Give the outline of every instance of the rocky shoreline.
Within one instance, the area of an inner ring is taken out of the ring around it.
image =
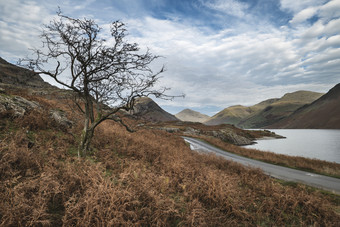
[[[264,138],[278,139],[279,138],[286,138],[268,130],[246,130],[240,129],[232,125],[224,124],[216,126],[210,126],[204,125],[200,123],[182,122],[169,122],[156,125],[149,126],[149,128],[161,130],[170,133],[174,133],[179,135],[197,137],[210,137],[217,138],[225,142],[236,145],[241,146],[256,144],[256,140]]]

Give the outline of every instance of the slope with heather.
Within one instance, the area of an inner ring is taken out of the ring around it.
[[[71,96],[64,96],[61,100],[59,92],[35,92],[12,85],[11,87],[5,86],[0,95],[5,106],[0,112],[0,226],[237,226],[287,226],[336,226],[340,221],[339,210],[340,200],[338,195],[329,194],[298,184],[291,184],[274,180],[256,169],[248,168],[212,155],[204,155],[191,151],[190,147],[177,135],[150,127],[144,127],[138,119],[126,118],[126,123],[135,129],[134,133],[128,133],[124,127],[112,121],[105,122],[96,130],[90,152],[87,158],[77,158],[78,140],[82,130],[81,114],[72,105]],[[64,125],[53,115],[56,108],[72,125]],[[208,126],[199,125],[192,128],[198,130]],[[18,116],[15,109],[18,105],[22,110]],[[230,126],[229,128],[244,133],[248,132]],[[219,139],[213,138],[221,144],[229,144]]]
[[[41,108],[29,111],[19,118],[7,113],[0,118],[0,213],[0,226],[94,226],[98,225],[109,226],[123,225],[160,226],[258,226],[287,225],[300,226],[313,225],[336,226],[340,219],[338,212],[339,206],[339,197],[335,195],[325,194],[302,185],[280,183],[265,175],[259,170],[248,168],[212,155],[204,155],[191,151],[182,139],[176,135],[154,129],[142,128],[131,134],[115,122],[105,122],[96,130],[91,153],[87,159],[78,159],[76,155],[77,138],[82,128],[78,121],[79,113],[70,110],[68,105],[56,99],[45,99],[44,97],[28,95],[23,97],[31,102],[38,102]],[[64,128],[50,118],[50,108],[58,107],[75,123],[72,128]],[[6,96],[15,96],[12,89]]]

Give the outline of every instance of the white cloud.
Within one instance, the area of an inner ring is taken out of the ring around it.
[[[195,26],[184,18],[177,20],[156,19],[141,8],[142,13],[134,18],[129,14],[122,18],[127,24],[130,35],[128,40],[139,43],[142,49],[149,47],[152,53],[166,57],[158,60],[154,66],[156,71],[164,61],[167,69],[160,81],[160,86],[172,87],[171,95],[186,93],[186,99],[176,99],[172,102],[158,101],[160,105],[202,108],[205,106],[214,106],[221,109],[234,104],[251,105],[268,98],[280,97],[285,93],[300,90],[326,91],[331,88],[330,84],[339,83],[340,61],[340,22],[339,15],[340,0],[327,1],[323,0],[281,0],[281,8],[291,13],[293,17],[290,24],[277,28],[267,21],[257,18],[262,23],[248,25],[238,22],[237,26],[233,25],[224,30],[214,31],[208,28]],[[0,56],[6,59],[22,57],[28,53],[27,47],[40,47],[39,30],[42,24],[48,22],[55,14],[56,7],[53,2],[43,1],[39,4],[32,1],[12,0],[6,2],[0,0]],[[256,19],[254,15],[248,15],[249,6],[234,0],[227,1],[217,0],[210,0],[202,2],[205,6],[222,14]],[[96,11],[72,1],[65,1],[62,6],[67,15],[76,16],[87,15]],[[96,19],[102,23],[107,23],[107,17],[103,19],[102,14],[112,14],[122,16],[126,9],[108,8],[95,15]],[[136,15],[140,7],[137,1],[132,5],[125,2],[124,7],[131,7],[132,15]],[[304,22],[315,16],[319,20],[310,25]],[[108,29],[108,25],[104,25],[104,30]],[[92,4],[91,0],[85,4]]]
[[[12,0],[10,1],[0,1],[0,56],[10,60],[16,60],[19,56],[23,57],[29,53],[28,48],[38,47],[41,46],[39,37],[42,25],[52,19],[52,17],[44,6],[44,5],[31,1]]]
[[[323,5],[320,9],[320,16],[325,17],[339,17],[340,15],[340,0],[332,0],[327,3],[328,4]]]
[[[200,1],[202,5],[211,9],[227,14],[238,17],[244,17],[246,13],[245,14],[245,10],[249,8],[248,4],[244,3],[234,0],[210,0],[206,1]]]
[[[338,46],[340,42],[337,32],[339,28],[337,19],[326,22],[320,20],[310,27],[306,25],[298,29],[294,28],[277,29],[268,25],[244,32],[244,30],[222,31],[209,35],[195,27],[174,21],[161,20],[153,18],[147,18],[143,20],[129,21],[129,25],[140,35],[136,38],[139,44],[146,44],[157,54],[164,55],[168,70],[161,82],[164,86],[172,87],[173,94],[179,94],[183,92],[187,95],[185,100],[179,99],[169,103],[160,101],[160,105],[183,106],[199,108],[203,105],[213,105],[222,108],[236,104],[250,105],[269,97],[280,97],[286,92],[303,89],[321,91],[327,87],[327,77],[331,84],[336,82],[336,77],[333,76],[334,72],[340,72],[340,65],[336,65],[340,56]],[[301,16],[301,20],[315,14],[318,10],[313,8],[308,15]],[[318,36],[327,34],[326,37],[321,38]],[[326,78],[321,80],[320,76]],[[274,89],[278,89],[275,93]]]
[[[317,7],[311,7],[307,8],[303,10],[296,14],[290,22],[290,23],[294,24],[303,22],[312,17],[315,15],[318,9]]]
[[[312,7],[319,6],[328,1],[326,0],[281,0],[280,3],[282,9],[285,10],[286,10],[295,14],[307,8]]]

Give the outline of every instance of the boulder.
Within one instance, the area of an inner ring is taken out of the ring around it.
[[[237,145],[241,146],[244,145],[249,145],[255,143],[252,140],[243,136],[239,135],[232,130],[220,129],[222,130],[208,132],[210,135],[217,138],[221,139],[223,141]]]
[[[66,128],[72,128],[72,127],[74,123],[72,121],[68,119],[65,112],[61,110],[51,110],[50,113],[51,118],[55,120],[58,124]]]
[[[13,96],[2,93],[0,95],[0,113],[9,112],[11,112],[14,117],[22,117],[27,111],[41,108],[39,104],[38,103],[33,101],[29,101],[26,99],[22,97],[18,96]]]

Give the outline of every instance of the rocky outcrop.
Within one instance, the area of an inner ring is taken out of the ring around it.
[[[27,112],[35,110],[37,111],[41,111],[43,110],[42,106],[38,103],[34,101],[30,101],[22,97],[18,96],[9,95],[4,92],[4,90],[0,89],[0,114],[2,117],[5,116],[15,118],[23,117]],[[56,122],[56,123],[64,128],[70,128],[73,126],[73,122],[68,119],[65,112],[64,112],[60,110],[51,110],[50,113],[50,118]]]
[[[65,112],[60,110],[51,110],[50,113],[51,118],[57,123],[61,126],[65,128],[72,128],[72,127],[74,123],[70,120],[67,117]]]
[[[197,129],[190,127],[186,127],[183,129],[172,127],[161,127],[157,128],[157,129],[165,131],[171,133],[179,133],[188,136],[205,136],[214,137],[220,139],[225,142],[240,146],[245,145],[249,145],[255,143],[253,138],[248,138],[242,135],[237,134],[236,132],[231,129],[210,130],[203,130]]]
[[[2,93],[0,95],[0,113],[10,113],[15,117],[20,117],[24,116],[25,113],[30,110],[37,109],[41,108],[39,104],[38,103],[33,101],[29,101],[26,99],[19,96],[13,96]]]
[[[212,136],[213,136],[222,140],[222,141],[237,145],[241,146],[244,145],[248,145],[256,143],[251,139],[243,136],[238,134],[231,130],[220,130],[218,131],[213,131],[211,132]]]

